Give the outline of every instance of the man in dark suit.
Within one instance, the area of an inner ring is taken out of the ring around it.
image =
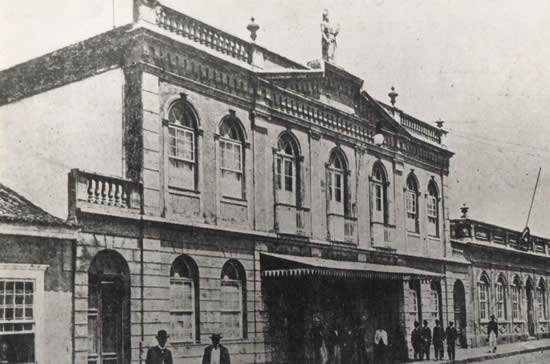
[[[414,321],[414,328],[411,335],[411,342],[413,347],[414,353],[414,359],[417,360],[421,359],[422,355],[422,350],[423,352],[422,345],[421,332],[420,325],[418,321]]]
[[[212,341],[212,345],[207,346],[205,349],[202,361],[202,364],[230,364],[230,356],[227,348],[220,344],[220,341],[222,337],[220,334],[215,333],[210,336]]]
[[[424,326],[421,330],[421,334],[423,353],[421,356],[421,360],[423,360],[425,355],[427,360],[430,360],[430,350],[432,339],[431,330],[428,326],[428,322],[429,321],[425,320],[423,322]]]
[[[444,351],[443,346],[444,335],[444,331],[440,324],[440,320],[435,320],[436,325],[433,330],[433,342],[434,348],[435,360],[443,360],[443,355]]]
[[[454,361],[455,359],[455,345],[458,334],[456,329],[453,325],[453,321],[450,321],[445,333],[445,335],[447,343],[447,348],[448,356],[450,361]]]
[[[165,347],[167,340],[168,336],[166,330],[159,330],[156,337],[158,344],[157,346],[153,347],[148,350],[146,360],[146,364],[173,364],[172,356],[170,350]]]

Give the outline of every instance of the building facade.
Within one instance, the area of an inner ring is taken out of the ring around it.
[[[7,359],[9,363],[71,363],[73,349],[72,344],[73,281],[75,240],[77,235],[75,227],[47,213],[8,187],[0,183],[0,342],[7,350],[2,352],[2,360]]]
[[[548,305],[549,247],[550,240],[541,237],[524,235],[520,232],[468,218],[466,208],[461,219],[451,220],[451,238],[454,255],[464,256],[471,263],[470,270],[471,303],[468,312],[468,322],[472,329],[469,344],[476,346],[487,344],[487,326],[491,315],[495,315],[499,329],[499,341],[506,342],[549,337]]]
[[[466,313],[472,290],[470,263],[451,248],[447,198],[449,164],[452,154],[445,146],[445,131],[374,99],[362,88],[363,80],[326,61],[314,61],[305,66],[155,2],[136,1],[133,23],[0,72],[0,118],[7,160],[0,168],[18,171],[10,176],[38,200],[79,225],[74,258],[71,359],[75,363],[142,363],[158,329],[170,332],[170,347],[177,363],[197,363],[212,332],[221,333],[235,363],[301,363],[308,359],[310,343],[307,338],[316,316],[326,329],[362,329],[367,338],[367,351],[371,356],[374,330],[382,326],[390,333],[396,359],[412,357],[410,335],[415,320],[455,320],[461,331],[464,345],[475,332]],[[45,194],[43,180],[49,181]]]

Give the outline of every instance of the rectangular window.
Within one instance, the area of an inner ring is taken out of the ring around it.
[[[488,312],[489,308],[488,307],[488,288],[487,284],[482,283],[480,284],[479,285],[479,297],[480,315],[480,319],[483,320],[487,320],[489,315]]]
[[[242,199],[243,197],[243,183],[242,179],[243,175],[242,170],[242,144],[231,141],[220,139],[220,158],[221,178],[222,180],[221,185],[224,196]]]
[[[168,126],[168,155],[169,159],[168,170],[168,184],[173,187],[188,189],[192,190],[195,189],[195,141],[194,132],[190,130],[178,127]]]
[[[437,319],[439,319],[439,295],[437,290],[432,289],[431,292],[432,306],[434,309],[432,316],[433,316],[434,320]]]
[[[275,184],[276,184],[275,188],[279,191],[282,187],[282,166],[283,162],[282,158],[278,157],[276,159],[276,169]]]
[[[546,302],[545,291],[542,289],[537,289],[537,296],[538,314],[539,320],[545,320],[547,319],[546,306]]]
[[[169,157],[187,161],[191,163],[195,161],[194,154],[195,149],[194,140],[194,132],[183,128],[168,126],[168,153]]]
[[[221,331],[225,339],[226,338],[241,338],[243,333],[242,328],[243,327],[242,320],[242,296],[241,285],[239,281],[223,280],[221,287],[221,300],[222,304],[221,315]]]
[[[383,187],[380,185],[379,184],[375,184],[375,199],[376,211],[381,212],[383,211]]]
[[[428,196],[427,201],[427,205],[428,227],[428,234],[432,236],[439,236],[438,215],[437,199],[433,196]]]
[[[417,197],[415,191],[406,191],[406,199],[407,221],[407,231],[418,232],[417,215]]]
[[[504,294],[504,286],[500,283],[496,285],[496,308],[497,318],[500,319],[505,319],[506,317],[505,313]]]
[[[516,286],[512,286],[512,319],[514,320],[518,320],[521,318],[520,311],[520,288]]]
[[[194,314],[194,288],[192,280],[183,278],[170,278],[170,314],[172,342],[192,342],[194,339],[194,325],[195,321]]]
[[[294,163],[290,160],[285,160],[284,163],[285,167],[284,170],[285,190],[291,192],[294,190]]]
[[[9,362],[34,362],[34,343],[35,319],[35,310],[34,306],[35,296],[35,286],[33,280],[8,279],[0,279],[0,337],[5,338],[9,345]]]

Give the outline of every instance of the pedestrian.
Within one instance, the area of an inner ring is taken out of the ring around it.
[[[435,322],[435,326],[433,330],[433,338],[434,352],[435,360],[443,360],[443,355],[444,351],[443,346],[444,335],[444,331],[440,324],[440,320],[436,320]]]
[[[414,328],[411,335],[411,342],[413,347],[414,353],[414,359],[416,360],[420,360],[422,355],[422,346],[421,331],[419,322],[415,320],[414,323]]]
[[[495,320],[495,315],[493,314],[490,316],[491,320],[488,324],[488,328],[487,326],[488,331],[489,347],[489,352],[496,352],[497,348],[498,328],[498,326]]]
[[[424,319],[423,324],[424,325],[421,331],[422,347],[422,351],[421,360],[423,360],[425,356],[427,360],[430,360],[430,350],[432,339],[431,330],[428,326],[428,321]]]
[[[450,321],[445,333],[445,337],[447,342],[447,347],[448,357],[450,361],[454,361],[455,359],[455,345],[458,334],[456,329],[454,326],[452,321]]]
[[[332,352],[331,353],[331,364],[342,364],[342,356],[343,336],[344,332],[341,328],[341,325],[337,325],[330,333],[329,337],[329,341],[331,345]]]
[[[202,364],[230,364],[230,356],[228,351],[226,347],[220,344],[222,336],[218,333],[214,333],[210,336],[212,344],[206,347],[203,355]]]
[[[381,364],[385,363],[386,349],[388,345],[388,333],[382,328],[380,328],[375,331],[374,342],[374,353],[375,363],[380,363]]]
[[[311,348],[313,352],[311,356],[312,362],[314,364],[326,364],[328,361],[328,351],[326,345],[324,328],[323,327],[320,316],[316,315],[313,318],[311,331],[310,332],[310,336]]]
[[[367,350],[366,352],[367,344],[367,316],[363,315],[361,318],[361,322],[359,327],[356,332],[356,345],[357,360],[358,364],[367,364]]]
[[[147,353],[146,364],[173,364],[172,355],[169,349],[166,348],[167,340],[169,336],[165,330],[159,330],[156,336],[156,338],[158,345],[149,349]]]
[[[342,364],[354,363],[356,362],[355,347],[355,336],[352,329],[347,326],[344,330],[342,341]]]

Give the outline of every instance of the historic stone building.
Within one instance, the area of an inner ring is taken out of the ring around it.
[[[548,280],[550,276],[550,239],[533,236],[522,236],[522,232],[509,229],[468,218],[467,214],[468,208],[464,207],[462,219],[451,220],[451,240],[454,255],[464,256],[471,263],[469,278],[471,297],[469,301],[467,322],[471,328],[468,342],[474,346],[487,344],[487,326],[491,315],[495,315],[499,329],[499,341],[510,342],[519,340],[549,337],[550,324],[548,313]]]
[[[306,336],[316,315],[327,329],[363,327],[369,339],[367,349],[370,354],[374,329],[382,326],[389,332],[396,358],[411,357],[410,333],[415,320],[455,319],[465,338],[473,333],[466,320],[466,302],[471,302],[469,263],[451,250],[447,184],[451,152],[445,147],[445,130],[417,119],[395,107],[395,93],[391,92],[391,106],[377,101],[361,88],[364,81],[328,61],[320,60],[303,65],[249,41],[245,41],[153,1],[136,1],[133,23],[0,72],[0,134],[7,158],[0,171],[22,185],[39,202],[60,214],[68,209],[69,220],[80,225],[75,253],[72,321],[72,355],[75,363],[141,363],[159,328],[170,331],[170,346],[177,363],[197,363],[212,332],[221,332],[235,363],[302,363],[307,353]]]
[[[0,343],[7,344],[7,358],[9,363],[70,363],[72,356],[72,319],[74,251],[77,234],[75,227],[47,213],[8,187],[0,183]]]

